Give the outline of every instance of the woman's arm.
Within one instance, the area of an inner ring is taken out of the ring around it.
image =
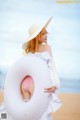
[[[45,88],[45,92],[56,92],[54,91],[60,87],[60,81],[58,77],[55,63],[52,57],[52,51],[50,46],[48,45],[45,46],[47,52],[50,54],[51,58],[51,59],[48,64],[49,68],[50,66],[51,74],[51,78],[52,82],[51,80],[52,84],[52,87],[48,88]]]

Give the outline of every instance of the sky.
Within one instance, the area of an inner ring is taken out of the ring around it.
[[[80,4],[60,4],[56,3],[56,0],[4,0],[0,0],[0,66],[8,66],[12,64],[13,64],[14,61],[23,54],[23,51],[21,47],[22,45],[25,41],[28,36],[28,28],[34,23],[38,23],[43,24],[51,15],[53,18],[47,29],[49,33],[48,36],[48,41],[51,46],[57,69],[58,72],[60,77],[74,79],[80,79]]]

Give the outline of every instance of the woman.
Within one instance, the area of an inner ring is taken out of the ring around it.
[[[46,29],[52,18],[50,18],[46,23],[46,24],[42,26],[38,25],[32,25],[29,30],[29,33],[30,35],[26,42],[23,44],[22,48],[25,50],[26,54],[33,54],[41,59],[43,59],[46,63],[48,66],[50,73],[50,77],[51,75],[50,81],[52,82],[52,86],[49,88],[44,88],[44,92],[47,93],[48,93],[49,97],[51,97],[51,99],[48,107],[43,114],[40,119],[41,120],[50,120],[52,119],[51,114],[51,112],[55,112],[61,105],[61,101],[58,98],[56,92],[57,90],[60,86],[60,82],[57,75],[54,60],[53,62],[52,51],[50,45],[48,45],[47,41],[47,37],[48,31],[47,33]],[[24,78],[21,84],[21,91],[24,101],[29,101],[31,98],[33,94],[34,88],[34,83],[31,77],[29,75],[28,78]]]

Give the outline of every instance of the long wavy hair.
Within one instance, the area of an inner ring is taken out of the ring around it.
[[[39,34],[33,39],[28,42],[27,43],[25,51],[26,53],[30,52],[34,53],[38,50],[39,40],[40,40],[43,33],[43,31],[46,35],[47,31],[43,28]]]

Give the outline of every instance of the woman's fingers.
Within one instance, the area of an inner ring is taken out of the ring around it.
[[[47,88],[44,89],[44,92],[55,92],[56,87],[54,85],[53,87]]]
[[[52,92],[52,89],[45,89],[44,92]]]
[[[56,88],[57,87],[53,86],[49,88],[45,88],[44,91],[44,92],[48,93],[48,97],[50,97],[51,96],[54,91],[55,93]]]

